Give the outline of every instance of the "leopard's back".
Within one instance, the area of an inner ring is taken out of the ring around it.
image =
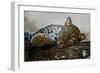
[[[64,25],[58,25],[52,24],[47,26],[43,28],[42,28],[36,32],[36,34],[39,33],[49,34],[52,33],[58,33],[62,30],[63,26]]]

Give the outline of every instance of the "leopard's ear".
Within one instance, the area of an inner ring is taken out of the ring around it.
[[[80,33],[79,40],[81,41],[86,39],[86,35],[84,33]]]
[[[65,25],[69,25],[73,23],[72,22],[71,17],[67,17],[66,22],[65,20]]]

